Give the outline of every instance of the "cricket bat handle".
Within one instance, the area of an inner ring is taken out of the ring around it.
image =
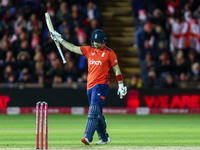
[[[54,40],[55,43],[57,47],[63,62],[64,65],[66,62],[67,62],[64,57],[62,51],[60,47],[60,43]]]

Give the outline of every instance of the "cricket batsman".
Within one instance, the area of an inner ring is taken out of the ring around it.
[[[54,31],[51,36],[52,39],[57,41],[65,47],[72,52],[82,55],[86,56],[88,60],[88,67],[87,88],[87,92],[88,100],[90,105],[87,120],[84,136],[81,140],[85,145],[91,145],[91,144],[95,130],[97,131],[100,141],[95,143],[97,145],[102,145],[112,142],[106,130],[106,122],[102,111],[102,107],[109,90],[109,78],[110,76],[109,71],[111,67],[113,68],[116,78],[118,82],[118,89],[117,93],[121,99],[127,94],[127,87],[123,83],[123,79],[122,74],[118,65],[117,57],[114,51],[106,46],[106,41],[107,37],[104,31],[100,29],[96,29],[93,33],[91,37],[91,46],[76,46],[64,40],[58,32]]]

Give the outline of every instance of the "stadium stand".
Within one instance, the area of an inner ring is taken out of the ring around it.
[[[0,13],[0,83],[6,83],[10,84],[15,83],[40,83],[49,82],[58,83],[85,82],[85,77],[87,69],[87,61],[85,57],[77,55],[65,50],[63,46],[63,52],[68,63],[63,66],[54,42],[49,38],[50,36],[45,22],[44,15],[45,12],[49,12],[55,29],[63,35],[64,39],[77,45],[90,45],[90,35],[95,29],[102,26],[101,14],[98,7],[98,0],[58,0],[60,1],[52,0],[17,0],[19,1],[11,0],[1,0]]]
[[[134,25],[136,29],[134,36],[134,47],[138,48],[138,52],[139,62],[141,70],[141,76],[143,84],[143,87],[168,88],[172,88],[183,85],[190,85],[194,83],[195,87],[196,87],[195,83],[200,81],[200,69],[199,65],[200,57],[200,46],[199,48],[200,30],[199,23],[200,1],[196,0],[165,0],[164,2],[159,0],[132,0],[132,6],[134,21]]]

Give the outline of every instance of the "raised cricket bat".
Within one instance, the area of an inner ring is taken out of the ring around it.
[[[51,35],[53,36],[52,32],[54,31],[54,30],[50,17],[48,12],[46,12],[45,15],[46,23],[48,28]],[[61,56],[62,60],[64,64],[67,62],[64,57],[62,51],[60,47],[60,43],[59,42],[54,40],[55,43]]]

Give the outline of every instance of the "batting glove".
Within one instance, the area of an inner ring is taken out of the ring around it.
[[[63,39],[61,35],[62,34],[57,33],[59,32],[54,31],[52,33],[51,31],[51,36],[52,40],[56,41],[57,42],[62,43]]]
[[[118,84],[119,88],[118,87],[117,95],[121,96],[120,97],[121,100],[127,93],[127,87],[123,85],[123,83],[120,84]]]

